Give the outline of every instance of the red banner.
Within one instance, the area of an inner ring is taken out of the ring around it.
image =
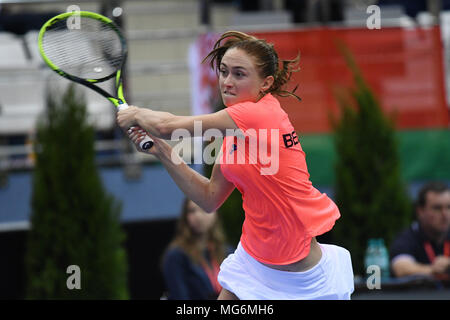
[[[329,113],[338,111],[336,89],[354,87],[352,74],[337,46],[340,41],[348,47],[368,84],[373,90],[383,109],[389,113],[395,112],[398,129],[447,128],[449,123],[448,110],[445,99],[443,52],[439,27],[433,28],[384,28],[379,30],[357,29],[329,29],[325,28],[257,33],[252,34],[274,44],[280,59],[292,59],[300,52],[300,71],[293,74],[289,89],[299,85],[296,92],[302,99],[302,103],[292,98],[279,98],[297,131],[303,133],[330,132]]]

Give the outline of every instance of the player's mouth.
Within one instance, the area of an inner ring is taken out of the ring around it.
[[[224,92],[223,90],[223,95],[228,96],[235,96],[236,94],[231,92],[227,90],[225,90]]]

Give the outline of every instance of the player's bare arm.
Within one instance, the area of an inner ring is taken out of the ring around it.
[[[209,114],[193,116],[180,116],[174,115],[168,112],[156,111],[145,108],[140,108],[131,106],[127,109],[119,112],[117,118],[119,125],[123,128],[127,128],[134,125],[138,125],[153,136],[165,139],[170,139],[173,131],[177,129],[185,129],[189,131],[192,136],[194,136],[194,126],[196,121],[200,121],[202,125],[202,130],[201,135],[205,131],[212,128],[220,130],[224,135],[227,128],[228,129],[236,129],[238,128],[233,120],[225,110],[221,110],[217,112]]]
[[[207,212],[213,212],[217,210],[234,190],[235,186],[224,177],[220,168],[220,164],[214,165],[210,180],[188,166],[176,153],[172,152],[172,148],[163,140],[155,138],[155,146],[151,149],[164,166],[178,187],[184,192],[186,196]],[[158,150],[156,153],[153,149]]]

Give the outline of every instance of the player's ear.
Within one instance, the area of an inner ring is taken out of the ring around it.
[[[274,82],[274,77],[272,76],[267,76],[263,81],[261,86],[261,90],[262,92],[266,92],[270,89]]]

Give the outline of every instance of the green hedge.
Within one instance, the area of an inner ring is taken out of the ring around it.
[[[68,90],[61,96],[56,91],[48,94],[46,116],[39,122],[35,147],[36,163],[33,178],[31,228],[28,237],[26,259],[26,298],[32,299],[128,299],[126,254],[122,246],[125,235],[120,227],[119,220],[121,205],[104,190],[94,159],[94,130],[87,122],[86,106],[83,98],[76,94],[73,85]],[[78,274],[67,268],[74,265],[80,268]],[[79,284],[73,276],[78,276],[80,288],[74,288],[67,285]]]
[[[404,130],[395,132],[396,138],[398,142],[398,151],[401,167],[401,176],[407,182],[423,181],[436,179],[450,181],[450,138],[450,130],[444,129],[428,129],[426,130]],[[299,139],[305,152],[309,171],[313,184],[320,186],[332,186],[335,182],[335,177],[334,164],[336,160],[336,153],[333,141],[333,134],[308,134],[302,135],[300,129],[299,134]]]

